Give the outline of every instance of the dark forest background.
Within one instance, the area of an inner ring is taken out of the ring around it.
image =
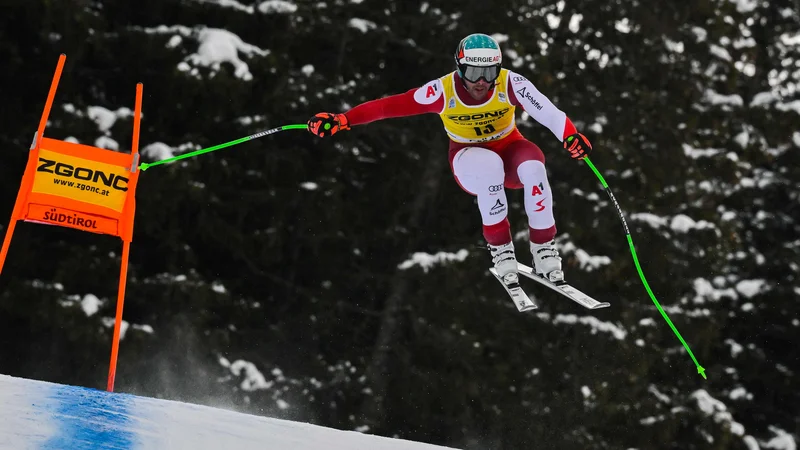
[[[795,449],[800,430],[799,356],[800,151],[800,4],[791,0],[699,0],[683,2],[509,0],[478,2],[392,0],[272,2],[175,0],[4,0],[0,22],[0,227],[4,234],[59,53],[68,57],[45,136],[130,148],[132,119],[119,108],[133,108],[136,82],[145,84],[141,144],[147,162],[162,148],[178,153],[226,142],[271,127],[304,122],[317,111],[341,112],[363,101],[405,91],[453,70],[452,52],[460,38],[474,31],[500,35],[507,67],[525,75],[569,115],[594,144],[592,158],[625,210],[643,270],[654,292],[708,374],[705,381],[642,288],[617,213],[586,163],[571,160],[548,130],[518,113],[520,131],[545,150],[567,280],[613,307],[591,312],[532,283],[525,286],[542,307],[535,313],[519,314],[489,272],[476,205],[453,181],[446,160],[446,138],[435,115],[380,121],[322,140],[302,131],[288,131],[181,162],[141,173],[124,318],[129,325],[121,344],[115,391],[224,407],[244,412],[469,449]],[[105,389],[122,244],[116,238],[34,224],[19,224],[0,281],[0,374]],[[209,67],[193,55],[214,29],[226,30],[242,40],[239,56],[251,78],[228,63]],[[511,191],[511,216],[520,260],[529,264],[522,199]],[[428,266],[402,265],[416,254],[458,254],[467,256]],[[117,114],[110,129],[97,123],[97,105]],[[88,309],[94,295],[101,301],[97,312]]]

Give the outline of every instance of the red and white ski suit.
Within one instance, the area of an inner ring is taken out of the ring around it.
[[[508,204],[505,189],[524,189],[524,204],[528,219],[531,241],[535,243],[549,242],[555,237],[556,229],[552,207],[553,199],[546,172],[544,154],[537,145],[523,137],[515,125],[514,109],[520,107],[535,120],[546,127],[561,141],[577,131],[565,113],[560,110],[526,78],[509,70],[503,69],[501,75],[484,100],[478,101],[469,96],[456,71],[403,93],[366,102],[356,106],[345,113],[351,126],[364,124],[383,119],[431,113],[439,114],[449,138],[449,159],[452,173],[463,190],[477,197],[482,220],[484,237],[491,245],[502,245],[511,241],[510,225],[507,218]]]

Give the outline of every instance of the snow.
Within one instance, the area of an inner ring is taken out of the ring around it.
[[[309,76],[314,73],[315,69],[313,65],[309,64],[305,64],[301,69],[301,72],[307,76]]]
[[[201,3],[214,4],[223,7],[234,9],[249,14],[253,14],[257,10],[264,14],[283,14],[294,13],[298,7],[293,3],[282,0],[269,0],[261,2],[258,6],[254,7],[250,5],[245,5],[235,0],[194,0]]]
[[[746,147],[749,141],[749,135],[747,131],[742,131],[734,137],[734,141],[741,147],[744,148]]]
[[[615,21],[615,29],[621,33],[626,34],[630,33],[631,29],[629,19],[627,18],[623,18],[623,19]]]
[[[98,312],[100,307],[102,303],[99,298],[92,294],[87,294],[81,301],[81,307],[87,316],[91,316]]]
[[[670,228],[678,232],[687,232],[692,229],[714,229],[715,225],[704,220],[696,221],[683,214],[678,214],[671,219]]]
[[[648,389],[649,392],[651,393],[662,402],[667,403],[671,403],[671,399],[666,395],[660,392],[654,385],[650,385]]]
[[[97,124],[99,131],[106,132],[110,130],[118,119],[124,119],[133,116],[133,112],[128,108],[123,107],[113,111],[101,106],[89,106],[87,109],[87,116]]]
[[[167,48],[175,48],[183,42],[183,38],[179,35],[175,35],[170,38],[170,39],[166,45]]]
[[[561,17],[551,13],[546,14],[546,20],[549,27],[549,28],[554,30],[558,28],[560,24],[561,20]]]
[[[184,143],[177,147],[172,147],[162,142],[154,142],[143,147],[140,151],[141,158],[153,161],[157,161],[171,158],[182,153],[199,149],[199,147],[191,143]]]
[[[301,188],[305,189],[310,191],[318,189],[318,184],[314,182],[304,182],[300,184]]]
[[[747,76],[751,77],[755,75],[756,69],[755,65],[750,62],[737,61],[733,64],[735,68]]]
[[[664,38],[664,42],[667,49],[672,52],[677,53],[684,53],[684,46],[683,42],[678,41],[674,41],[668,38]],[[618,31],[626,32],[628,31],[623,31],[619,29],[620,20],[615,25]],[[627,19],[623,19],[622,23],[623,22],[627,24]]]
[[[706,89],[704,96],[705,100],[712,105],[717,106],[729,107],[734,106],[743,106],[744,102],[741,96],[737,94],[732,94],[728,95],[720,94],[712,89]]]
[[[751,436],[747,435],[743,437],[743,441],[747,448],[747,450],[761,450],[756,439]]]
[[[584,398],[587,399],[592,395],[591,391],[589,387],[584,385],[583,387],[582,385],[581,391]]]
[[[682,146],[685,155],[693,159],[697,159],[703,157],[711,157],[717,155],[723,151],[720,149],[716,149],[712,148],[702,149],[695,148],[689,145],[684,143]]]
[[[652,228],[659,228],[668,224],[673,231],[685,233],[693,229],[715,229],[716,227],[713,223],[703,220],[696,221],[684,214],[677,214],[670,219],[658,216],[651,213],[635,213],[631,215],[631,220],[647,222]]]
[[[127,321],[123,319],[120,324],[120,333],[119,337],[120,341],[124,339],[128,330],[130,325]],[[102,323],[106,328],[113,329],[115,325],[115,318],[111,317],[102,317]]]
[[[735,290],[731,288],[724,289],[720,289],[716,287],[709,281],[703,278],[697,278],[693,280],[693,285],[696,295],[693,299],[694,304],[701,304],[708,300],[715,302],[725,297],[732,299],[737,299],[738,296]]]
[[[651,213],[635,213],[630,216],[631,220],[636,221],[642,221],[647,223],[654,228],[658,228],[667,224],[667,219],[663,218]]]
[[[128,449],[181,449],[206,450],[226,448],[248,450],[435,450],[448,448],[433,445],[318,426],[306,423],[281,420],[182,402],[156,399],[122,393],[113,393],[80,387],[63,385],[0,375],[0,442],[4,448],[17,449],[44,448],[82,450],[101,448]],[[289,408],[286,402],[277,400],[277,408]]]
[[[557,314],[551,323],[556,324],[564,323],[567,324],[576,324],[578,323],[588,325],[591,329],[591,335],[600,332],[610,333],[615,338],[619,340],[624,340],[627,334],[627,332],[618,326],[612,323],[602,321],[593,316],[585,316],[579,317],[573,314]],[[537,315],[545,319],[550,316],[546,313],[541,313]]]
[[[356,18],[352,18],[348,23],[349,26],[358,30],[363,33],[367,33],[370,29],[374,29],[377,27],[375,23],[364,19]]]
[[[696,42],[702,42],[706,40],[708,34],[707,30],[704,29],[700,27],[694,26],[691,29],[692,33],[694,34],[696,38]]]
[[[219,71],[223,63],[227,63],[233,66],[235,76],[245,81],[253,80],[248,64],[239,58],[239,53],[249,58],[256,56],[266,56],[270,54],[270,50],[262,49],[251,44],[245,42],[235,34],[223,29],[211,28],[200,26],[193,28],[180,25],[168,26],[161,25],[156,27],[141,29],[147,34],[169,34],[178,35],[196,40],[199,44],[196,52],[189,55],[177,66],[180,71],[187,72],[195,77],[199,77],[198,66],[211,68],[211,78]],[[180,43],[173,36],[167,44],[167,48],[172,48]]]
[[[568,28],[571,32],[576,33],[580,30],[580,23],[583,19],[583,15],[578,13],[574,14],[573,14],[569,21]]]
[[[709,417],[713,417],[715,422],[727,424],[731,432],[738,436],[744,436],[745,431],[744,426],[739,423],[734,421],[731,413],[727,411],[726,405],[722,402],[712,397],[705,389],[700,389],[692,393],[691,397],[696,400],[698,408]]]
[[[738,354],[742,352],[744,347],[740,344],[731,339],[727,339],[723,342],[728,345],[730,346],[731,356],[735,358]]]
[[[736,10],[740,13],[749,13],[758,8],[759,0],[731,0],[732,2],[737,4]]]
[[[95,140],[94,145],[95,147],[105,149],[112,150],[116,151],[119,150],[119,144],[113,139],[107,136],[100,136]]]
[[[590,272],[602,266],[611,264],[611,259],[606,256],[589,255],[588,253],[580,249],[575,250],[575,255],[578,260],[580,268]]]
[[[166,144],[161,142],[157,142],[150,144],[140,150],[141,158],[146,158],[150,160],[156,161],[164,159],[168,159],[174,157],[175,155],[172,148]]]
[[[149,325],[146,324],[144,325],[135,324],[131,327],[135,330],[143,332],[148,334],[152,334],[154,333],[154,329]]]
[[[223,63],[229,63],[234,66],[236,77],[249,82],[253,77],[249,70],[249,66],[239,58],[238,53],[241,52],[248,56],[256,55],[265,56],[269,54],[269,50],[264,50],[244,42],[236,35],[226,30],[210,28],[201,29],[197,38],[200,45],[196,53],[189,55],[186,60],[196,66],[210,67],[214,71],[218,71]]]
[[[231,364],[227,364],[227,360],[222,359],[220,361],[221,365],[228,368],[234,376],[239,377],[244,376],[243,380],[241,381],[240,388],[245,391],[256,391],[262,389],[268,389],[273,386],[273,382],[268,382],[264,376],[253,363],[242,360],[236,360]]]
[[[782,34],[780,38],[782,43],[787,46],[795,46],[800,45],[800,32],[794,34],[786,33]]]
[[[426,274],[430,268],[437,264],[453,261],[464,261],[468,255],[468,250],[462,249],[456,253],[444,252],[439,252],[433,255],[422,252],[415,252],[410,259],[405,261],[398,265],[398,269],[406,270],[414,266],[420,266]]]
[[[697,407],[707,415],[711,415],[719,411],[725,411],[728,409],[725,404],[711,396],[705,389],[700,389],[692,393],[692,397],[697,401]]]
[[[721,59],[729,62],[732,61],[732,58],[727,50],[715,44],[711,44],[709,48],[710,52],[715,56]]]
[[[765,280],[758,279],[760,280],[742,280],[736,284],[736,289],[743,297],[750,298],[760,293],[764,290]]]
[[[738,387],[734,389],[729,393],[729,398],[733,400],[744,399],[751,400],[754,396],[748,392],[744,387]]]
[[[266,14],[287,14],[296,12],[298,7],[293,3],[287,1],[281,0],[268,0],[260,3],[257,8],[260,12]]]
[[[767,442],[768,443],[763,444],[763,448],[767,449],[782,450],[797,450],[797,444],[792,435],[781,429],[774,426],[770,426],[770,430],[777,435]]]
[[[800,100],[795,100],[788,103],[777,103],[775,106],[777,110],[784,111],[793,111],[800,115]]]
[[[800,147],[800,132],[794,132],[792,136],[792,140],[793,144],[797,147]]]
[[[201,3],[215,4],[220,6],[234,9],[252,14],[253,12],[253,7],[242,4],[235,0],[194,0]]]
[[[757,43],[756,42],[752,37],[747,37],[749,38],[742,38],[738,39],[733,42],[733,47],[736,49],[749,48],[756,47]]]

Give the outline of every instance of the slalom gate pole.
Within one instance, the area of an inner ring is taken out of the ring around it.
[[[286,125],[259,132],[252,135],[214,146],[158,161],[151,163],[143,163],[138,166],[143,171],[153,166],[164,164],[191,157],[210,152],[235,145],[282,131],[292,129],[306,129],[309,127],[305,124],[294,124],[290,125]]]
[[[650,297],[660,312],[663,317],[687,351],[697,368],[697,372],[705,379],[707,379],[704,368],[698,362],[690,348],[672,322],[654,295],[644,275],[639,262],[628,226],[620,206],[605,180],[601,174],[587,156],[584,160],[600,181],[602,185],[615,207],[624,228],[632,257],[641,280]]]

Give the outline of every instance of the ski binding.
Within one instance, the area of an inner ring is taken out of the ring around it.
[[[518,282],[507,284],[502,280],[494,267],[489,269],[489,270],[504,288],[517,308],[519,312],[523,312],[537,309],[538,305],[531,300],[521,287]]]

